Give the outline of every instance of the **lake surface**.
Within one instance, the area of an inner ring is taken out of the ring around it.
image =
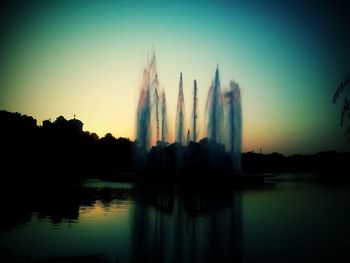
[[[112,262],[213,262],[350,262],[350,188],[348,184],[330,183],[315,180],[312,175],[283,174],[263,185],[240,189],[231,189],[216,187],[203,189],[163,186],[152,186],[142,187],[132,184],[108,182],[100,180],[87,180],[83,184],[72,187],[59,187],[44,190],[35,188],[31,191],[21,189],[21,194],[11,192],[1,195],[2,209],[0,223],[0,262],[29,262],[47,258],[99,254],[103,254]]]

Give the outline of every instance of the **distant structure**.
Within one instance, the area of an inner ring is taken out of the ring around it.
[[[44,120],[42,123],[42,127],[45,128],[57,128],[61,130],[69,130],[77,132],[82,132],[83,130],[83,122],[75,118],[75,114],[73,119],[67,120],[61,115],[62,116],[57,117],[55,121],[53,122],[52,122],[49,120]]]
[[[70,128],[71,128],[76,131],[82,132],[83,130],[83,123],[79,120],[75,118],[76,115],[74,114],[74,118],[69,120],[68,123]]]

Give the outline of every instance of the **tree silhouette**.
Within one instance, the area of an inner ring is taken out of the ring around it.
[[[340,125],[342,126],[346,125],[346,122],[349,122],[347,127],[345,131],[345,136],[347,136],[350,143],[350,91],[350,71],[346,76],[344,80],[340,82],[333,97],[332,103],[337,103],[344,96],[344,100],[342,109],[340,117]]]

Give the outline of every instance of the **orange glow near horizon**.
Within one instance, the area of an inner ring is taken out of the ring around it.
[[[62,2],[62,7],[44,6],[40,14],[34,12],[17,20],[9,30],[6,40],[3,44],[5,52],[0,63],[0,109],[31,115],[37,119],[39,126],[44,119],[54,120],[61,115],[70,120],[74,114],[84,123],[84,130],[97,133],[101,137],[110,132],[116,137],[127,137],[134,140],[136,133],[136,112],[144,69],[147,61],[147,52],[153,47],[156,52],[159,87],[166,91],[169,143],[174,141],[175,117],[179,78],[179,73],[183,72],[183,79],[186,125],[189,125],[192,112],[193,79],[198,81],[198,138],[205,137],[205,104],[216,66],[219,63],[221,85],[222,91],[229,87],[230,80],[234,80],[240,85],[242,97],[243,129],[243,151],[275,151],[287,154],[298,153],[309,153],[327,150],[348,150],[342,127],[339,127],[339,107],[330,103],[335,88],[347,69],[348,61],[339,62],[330,52],[336,49],[312,38],[315,30],[295,24],[294,19],[282,18],[280,23],[275,23],[275,17],[268,12],[263,15],[256,8],[238,10],[228,4],[223,6],[207,3],[198,6],[188,3],[185,9],[179,5],[168,3],[162,9],[157,3],[119,3],[119,1],[86,3],[83,8],[78,3]],[[153,12],[161,8],[162,12]]]

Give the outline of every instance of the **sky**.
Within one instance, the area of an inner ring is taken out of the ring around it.
[[[341,104],[331,104],[332,97],[337,85],[350,69],[350,37],[348,33],[350,26],[349,9],[344,3],[336,1],[323,2],[295,1],[185,1],[13,1],[1,3],[0,42],[0,109],[31,115],[40,123],[46,119],[55,120],[60,114],[69,120],[74,115],[84,123],[84,130],[97,133],[101,137],[110,131],[114,136],[135,139],[136,110],[144,69],[153,49],[156,53],[159,82],[167,96],[169,129],[173,138],[180,71],[183,77],[186,116],[188,124],[191,116],[191,103],[193,80],[197,79],[199,102],[199,137],[205,136],[204,118],[207,96],[217,65],[219,65],[222,90],[227,88],[231,79],[239,83],[242,95],[243,129],[243,151],[279,152],[284,154],[311,153],[327,150],[346,151],[350,148],[343,134],[345,129],[339,126]]]

